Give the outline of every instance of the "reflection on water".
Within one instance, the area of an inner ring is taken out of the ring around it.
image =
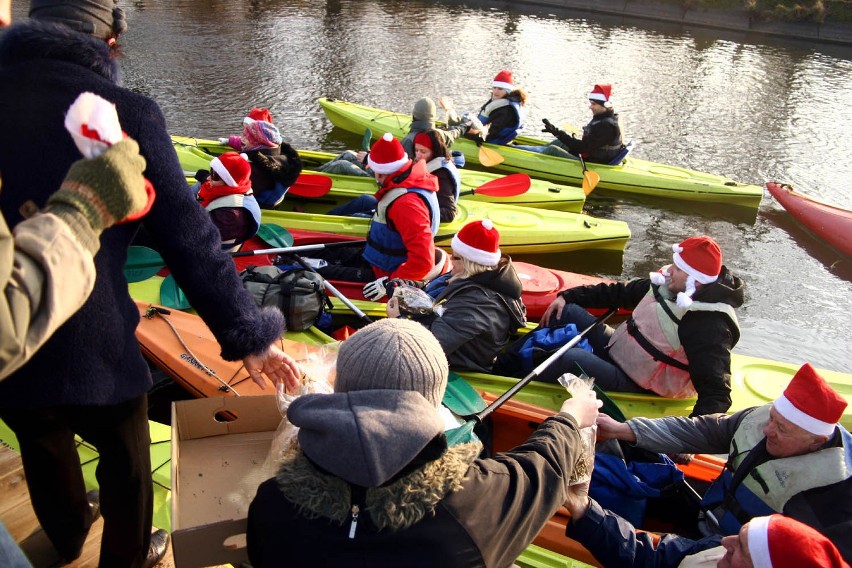
[[[268,106],[287,140],[299,147],[332,151],[360,147],[360,136],[332,128],[315,101],[322,95],[406,112],[420,96],[451,96],[459,109],[477,109],[486,100],[493,75],[507,67],[530,96],[526,133],[541,136],[541,118],[581,125],[589,120],[586,96],[593,82],[613,83],[614,101],[628,137],[637,141],[635,157],[721,174],[756,184],[772,178],[792,182],[799,190],[851,208],[852,138],[847,134],[852,120],[852,49],[817,45],[635,20],[531,7],[474,7],[475,3],[386,0],[235,0],[229,1],[187,0],[122,2],[129,15],[123,66],[127,85],[158,100],[174,133],[212,138],[239,132],[242,118],[252,106]],[[843,259],[806,233],[767,195],[755,217],[698,205],[629,200],[610,195],[592,195],[586,208],[590,214],[627,221],[633,235],[622,259],[589,255],[545,259],[551,265],[613,276],[643,275],[669,261],[672,244],[692,234],[707,233],[721,243],[727,265],[747,283],[747,303],[739,312],[743,331],[739,352],[796,362],[810,360],[821,366],[852,372],[849,314],[852,309],[851,259]],[[15,1],[15,18],[22,18],[27,2]]]

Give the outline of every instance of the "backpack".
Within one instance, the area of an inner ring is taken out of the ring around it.
[[[558,328],[539,327],[516,340],[505,352],[498,356],[492,368],[492,372],[506,376],[521,377],[528,373],[580,333],[575,324],[570,323]],[[592,348],[587,339],[583,338],[575,347],[591,352]]]
[[[315,324],[323,314],[324,306],[329,303],[324,287],[322,278],[314,272],[301,268],[283,271],[275,266],[250,266],[239,274],[246,289],[260,307],[273,306],[283,311],[287,331],[303,331]]]

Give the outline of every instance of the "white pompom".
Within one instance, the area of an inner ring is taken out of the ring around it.
[[[393,136],[390,132],[386,132],[382,137],[383,140],[389,142],[393,140]]]
[[[487,230],[492,230],[494,226],[492,220],[488,219],[486,219],[482,221],[482,226]]]
[[[650,279],[652,284],[659,286],[664,285],[666,281],[666,277],[661,272],[657,271],[658,272],[653,272],[648,275]]]
[[[677,305],[682,308],[687,308],[691,306],[693,302],[692,298],[684,292],[677,293]]]

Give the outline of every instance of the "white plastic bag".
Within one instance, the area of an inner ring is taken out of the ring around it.
[[[421,316],[433,313],[438,316],[442,315],[445,307],[441,304],[436,304],[431,296],[421,289],[408,285],[400,285],[395,288],[392,297],[398,298],[398,305],[401,316]]]
[[[580,435],[583,446],[581,453],[575,464],[569,479],[569,486],[590,481],[594,463],[597,425],[593,425],[580,429]],[[567,389],[572,398],[578,396],[587,396],[589,391],[593,390],[594,380],[586,376],[578,377],[570,373],[566,373],[558,378],[558,382]]]

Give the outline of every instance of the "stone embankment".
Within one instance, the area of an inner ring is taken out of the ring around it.
[[[707,8],[687,0],[676,3],[669,3],[650,0],[523,0],[525,4],[557,8],[581,10],[590,12],[677,23],[685,25],[707,27],[757,34],[799,39],[852,46],[852,23],[827,21],[821,24],[810,22],[782,22],[778,21],[754,22],[745,8]]]

